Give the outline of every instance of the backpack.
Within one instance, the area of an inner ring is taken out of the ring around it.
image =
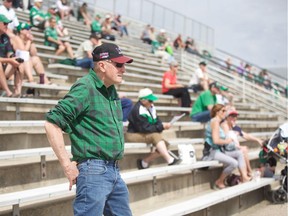
[[[228,175],[225,179],[224,182],[226,186],[231,186],[238,185],[241,181],[241,177],[239,175],[233,174]]]

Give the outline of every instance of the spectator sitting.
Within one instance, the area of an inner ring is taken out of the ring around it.
[[[158,35],[157,34],[156,39],[160,44],[162,47],[166,42],[167,41],[166,30],[164,29],[160,29],[160,31]]]
[[[171,55],[167,52],[165,51],[166,47],[165,44],[163,45],[156,40],[152,41],[152,53],[156,55],[157,57],[161,57],[161,64],[168,63],[169,63],[170,58],[171,60]]]
[[[204,61],[199,63],[199,68],[196,69],[195,73],[192,77],[189,83],[190,88],[192,88],[194,92],[200,91],[204,90],[205,91],[209,89],[209,79],[207,71],[206,63]]]
[[[50,46],[56,48],[56,55],[61,55],[59,54],[63,53],[66,49],[70,58],[74,58],[74,56],[72,48],[69,42],[63,42],[58,38],[58,34],[56,28],[56,19],[53,17],[52,16],[49,20],[49,27],[46,28],[44,32],[45,37],[45,41],[44,43],[45,45]]]
[[[86,26],[90,27],[92,20],[90,15],[87,10],[87,3],[84,3],[80,6],[82,7],[79,7],[77,14],[77,21],[83,21]]]
[[[40,10],[42,6],[43,1],[41,0],[34,0],[34,5],[30,10],[30,21],[31,25],[38,28],[44,30],[47,26],[48,28],[49,23],[47,21],[48,17],[46,13]]]
[[[113,35],[111,23],[111,17],[108,13],[105,17],[105,20],[103,21],[101,27],[102,25],[101,31],[102,29],[102,38],[106,39],[107,40],[115,41],[115,36]]]
[[[24,72],[23,65],[18,62],[14,56],[14,51],[11,44],[10,40],[7,34],[6,34],[8,27],[7,28],[8,24],[12,21],[5,16],[1,14],[0,15],[0,45],[1,43],[0,50],[0,85],[3,90],[2,96],[13,97],[17,97],[21,96],[22,83],[23,75]],[[4,65],[8,64],[12,67],[11,74],[8,74],[8,77],[12,74],[14,75],[14,93],[11,92],[7,84],[7,83],[4,71]]]
[[[33,67],[39,76],[40,84],[51,84],[51,82],[50,82],[45,74],[45,70],[40,58],[37,54],[37,49],[34,43],[33,42],[34,39],[30,30],[31,28],[30,24],[24,23],[20,23],[17,28],[18,33],[19,37],[22,42],[24,46],[24,50],[19,51],[17,49],[16,54],[17,57],[17,51],[19,52],[20,58],[22,54],[26,57],[25,58],[23,57],[25,74],[27,75],[29,82],[34,82],[34,77],[33,79],[32,73]]]
[[[123,23],[121,20],[121,15],[119,14],[116,16],[115,17],[113,21],[114,24],[117,32],[118,31],[120,32],[120,36],[121,38],[124,34],[124,32],[126,36],[129,36],[127,28],[127,23]]]
[[[260,139],[250,134],[243,131],[242,131],[241,127],[238,126],[236,122],[239,114],[236,109],[231,109],[227,111],[227,115],[226,119],[229,129],[229,130],[233,130],[236,134],[244,138],[246,140],[253,141],[257,142],[262,148],[263,143],[264,142]],[[248,150],[249,150],[247,146],[240,146],[238,139],[237,140],[237,146],[242,152],[244,156],[245,162],[246,162],[247,172],[249,176],[252,176],[252,169],[250,163],[250,161],[248,155]]]
[[[245,72],[245,69],[244,64],[246,64],[242,61],[241,61],[239,66],[237,67],[237,71],[238,75],[243,76]]]
[[[231,108],[233,105],[233,94],[229,92],[229,91],[228,87],[224,86],[221,86],[219,90],[220,90],[220,94],[216,94],[217,102],[215,103],[220,104],[222,104],[226,106],[227,110]]]
[[[152,44],[152,40],[153,41],[151,37],[151,26],[148,24],[143,31],[141,37],[140,37],[143,42],[145,43]]]
[[[259,74],[259,76],[261,80],[261,84],[263,84],[266,89],[270,90],[272,88],[271,83],[271,78],[268,73],[266,69],[263,69]]]
[[[211,53],[209,51],[205,50],[203,50],[202,53],[202,57],[205,59],[210,60],[212,57]]]
[[[176,61],[172,61],[169,65],[170,66],[170,70],[164,73],[162,81],[162,93],[166,95],[171,95],[177,98],[180,98],[181,100],[181,106],[184,107],[189,107],[191,106],[191,102],[190,95],[186,87],[185,87],[181,84],[177,83],[177,78],[178,64]]]
[[[58,15],[57,11],[57,7],[56,5],[52,5],[48,10],[47,16],[49,20],[52,16],[53,17],[56,19],[56,29],[59,37],[65,38],[67,37],[68,39],[69,34],[68,29],[64,27],[60,18]]]
[[[149,156],[143,159],[137,159],[137,165],[138,169],[144,169],[148,168],[150,163],[155,159],[160,156],[164,158],[169,165],[177,164],[178,160],[169,155],[167,148],[168,143],[164,139],[161,133],[162,131],[171,127],[170,123],[162,123],[158,117],[153,102],[158,99],[149,88],[144,88],[139,91],[139,101],[135,104],[130,113],[128,119],[129,123],[128,126],[128,130],[124,137],[127,142],[144,142],[148,144],[152,143],[155,148],[156,146],[156,151],[152,152]]]
[[[123,122],[127,122],[128,121],[128,117],[133,107],[133,103],[131,99],[126,97],[126,95],[122,92],[118,92],[119,97],[121,101],[122,112],[123,116]]]
[[[168,63],[173,62],[171,61],[175,61],[174,54],[173,45],[171,41],[170,42],[170,38],[167,38],[167,40],[164,46],[165,46],[165,52],[167,52],[170,56],[169,55]]]
[[[208,160],[217,160],[221,163],[223,163],[224,168],[220,176],[214,184],[213,189],[221,189],[225,188],[224,179],[230,174],[231,174],[234,169],[238,167],[242,178],[242,182],[246,182],[251,179],[247,175],[246,167],[244,157],[240,150],[230,150],[232,151],[223,150],[223,146],[229,144],[234,141],[230,138],[227,138],[224,130],[221,125],[221,122],[225,119],[226,113],[225,106],[220,104],[215,104],[211,110],[211,121],[207,123],[205,130],[205,148],[209,148],[208,152],[209,152]]]
[[[175,40],[174,39],[173,45],[175,49],[181,48],[180,49],[185,47],[185,43],[184,45],[181,34],[179,34]]]
[[[11,20],[11,21],[8,25],[7,34],[13,33],[13,32],[19,24],[19,22],[15,12],[13,8],[12,7],[12,0],[3,0],[3,5],[0,6],[0,14],[1,14],[7,17],[7,19]]]
[[[97,14],[91,24],[91,33],[100,33],[100,35],[102,31],[102,27],[100,22],[101,16],[100,14]]]
[[[195,45],[195,43],[193,39],[189,37],[188,36],[185,42],[185,51],[186,51],[192,54],[200,55],[200,54]]]
[[[191,114],[190,115],[191,119],[195,122],[199,122],[204,123],[209,121],[210,119],[210,111],[217,101],[216,96],[216,94],[219,94],[220,85],[216,82],[213,82],[209,84],[209,90],[207,90],[201,93],[196,100],[193,105]]]
[[[231,72],[232,70],[232,62],[231,58],[227,58],[225,62],[225,67],[227,72]]]
[[[56,4],[60,15],[60,18],[63,19],[67,17],[68,18],[71,16],[69,15],[74,15],[73,12],[72,8],[69,6],[67,0],[57,0]]]
[[[24,48],[20,40],[14,33],[16,30],[16,28],[19,24],[19,22],[15,12],[13,8],[12,7],[12,0],[3,0],[3,5],[0,6],[0,14],[4,15],[7,19],[11,20],[12,21],[8,24],[8,28],[6,32],[6,33],[9,37],[11,43],[14,49],[16,48],[14,46],[16,45],[21,47],[21,49],[25,49]]]
[[[246,79],[250,80],[248,79],[252,80],[251,79],[253,80],[254,77],[252,73],[252,66],[248,64],[246,64],[244,68],[244,77],[245,75]]]
[[[89,40],[86,40],[80,44],[80,45],[75,53],[76,62],[75,66],[78,66],[84,68],[94,68],[94,65],[92,57],[92,52],[96,46],[102,45],[101,44],[101,39],[100,41],[101,35],[98,33],[94,33],[90,35]]]

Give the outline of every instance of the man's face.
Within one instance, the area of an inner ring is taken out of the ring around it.
[[[178,65],[174,65],[176,66],[170,66],[171,72],[172,70],[175,74],[178,70]]]
[[[14,1],[10,0],[4,0],[3,3],[3,5],[7,8],[12,8],[12,2]]]
[[[115,84],[119,84],[121,83],[123,79],[123,75],[125,72],[125,64],[122,64],[114,62],[110,60],[105,60],[107,61],[102,61],[100,62],[104,63],[105,74],[104,77],[104,82],[105,86],[109,87],[110,86]]]
[[[212,87],[210,90],[213,95],[218,94],[220,94],[220,90],[217,88],[216,87]]]
[[[235,125],[236,123],[236,119],[237,121],[238,115],[236,114],[232,114],[227,117],[228,124]]]
[[[0,33],[2,33],[3,34],[4,32],[5,34],[8,28],[8,23],[6,23],[0,22]]]
[[[34,4],[37,8],[41,8],[42,6],[42,2],[35,2]]]
[[[50,22],[50,26],[53,28],[57,27],[56,26],[56,20],[54,19],[53,18]]]
[[[204,65],[200,65],[200,69],[204,72],[206,72],[206,66]]]

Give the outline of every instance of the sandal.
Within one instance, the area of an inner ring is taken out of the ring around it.
[[[220,190],[225,188],[225,186],[220,186],[215,183],[214,182],[213,189],[216,190]]]

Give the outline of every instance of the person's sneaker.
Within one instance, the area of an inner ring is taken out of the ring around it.
[[[137,167],[139,170],[142,169],[146,169],[149,167],[143,167],[142,162],[142,160],[141,159],[137,159]]]
[[[178,164],[182,161],[179,159],[174,158],[174,161],[173,162],[168,164],[168,166],[170,166]]]

